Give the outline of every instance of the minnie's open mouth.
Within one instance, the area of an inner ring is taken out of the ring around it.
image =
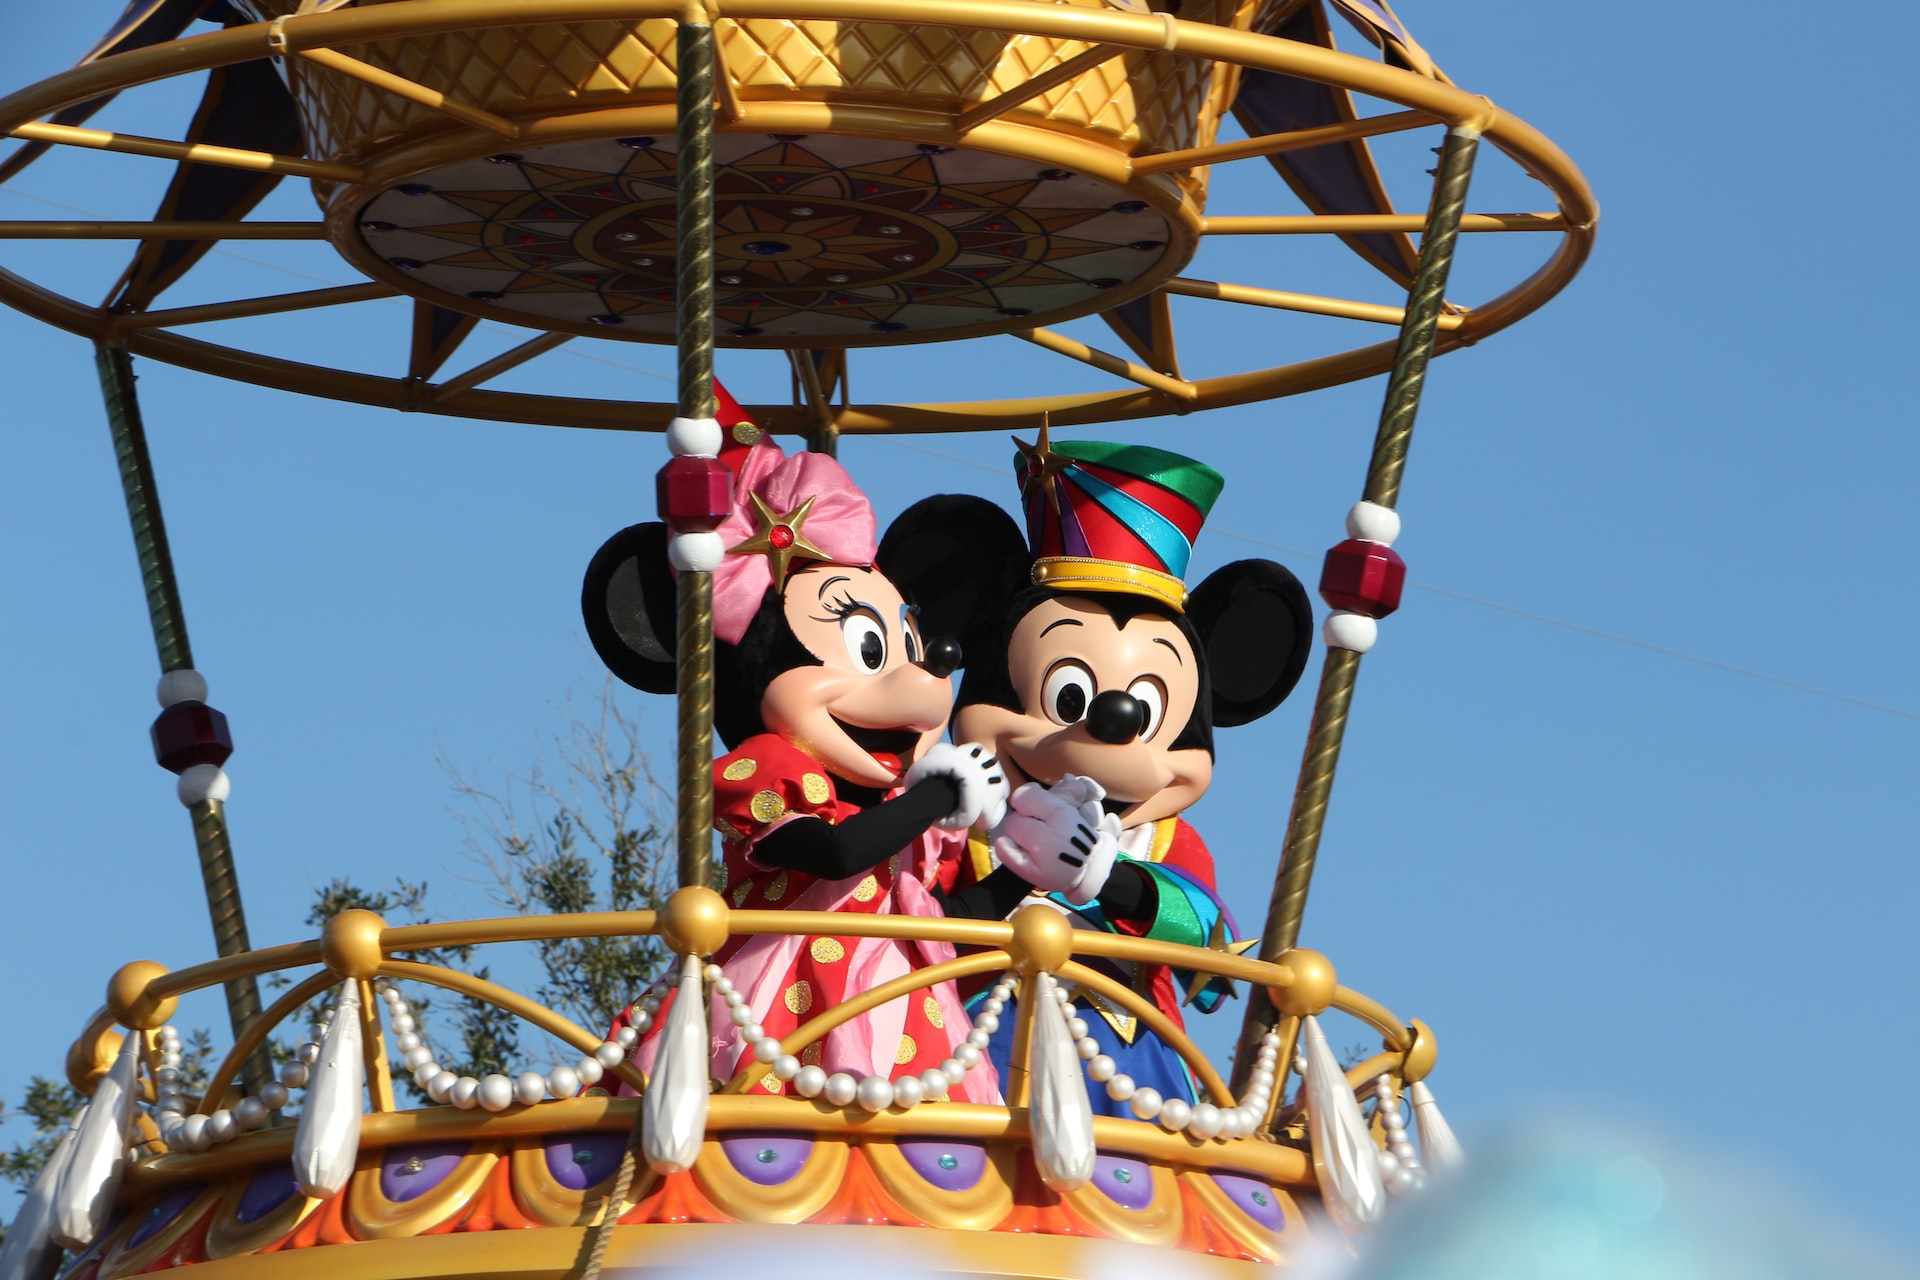
[[[922,736],[919,732],[910,729],[888,728],[869,728],[848,723],[836,717],[832,717],[835,723],[854,743],[897,776],[911,763]]]

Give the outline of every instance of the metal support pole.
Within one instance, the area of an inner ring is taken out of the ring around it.
[[[678,29],[677,250],[678,414],[686,419],[712,418],[717,410],[713,387],[714,288],[713,248],[715,34],[707,21],[682,21]],[[678,579],[677,690],[678,723],[679,881],[682,886],[712,884],[713,643],[712,574],[688,570]]]
[[[1365,483],[1364,500],[1389,508],[1395,506],[1438,324],[1479,140],[1477,129],[1451,128],[1443,145],[1415,278],[1411,287]],[[1359,651],[1328,647],[1295,797],[1259,954],[1263,960],[1274,961],[1296,945],[1361,660]],[[1260,1039],[1275,1025],[1279,1016],[1263,990],[1251,992],[1236,1056],[1234,1087],[1238,1089],[1250,1073]]]
[[[131,359],[125,348],[96,345],[96,362],[162,673],[192,668],[192,654],[136,391]],[[206,899],[218,954],[223,957],[251,950],[222,801],[207,799],[193,806],[191,813]],[[251,976],[229,980],[224,986],[232,1033],[239,1038],[263,1011],[257,980]],[[271,1060],[264,1046],[249,1058],[242,1075],[248,1092],[255,1096],[273,1077]]]

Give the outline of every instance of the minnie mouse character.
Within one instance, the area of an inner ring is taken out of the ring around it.
[[[967,829],[999,823],[1009,786],[990,750],[940,742],[952,706],[949,678],[962,656],[951,636],[924,637],[910,599],[914,582],[937,573],[946,599],[979,576],[950,559],[951,531],[903,518],[876,549],[874,516],[866,498],[833,458],[811,452],[787,456],[735,410],[723,461],[735,472],[736,508],[718,532],[730,551],[714,574],[715,730],[731,750],[715,762],[714,826],[723,839],[726,891],[736,908],[1001,917],[1030,891],[1018,864],[954,892]],[[948,944],[824,935],[735,938],[715,957],[768,1036],[781,1037],[846,997],[954,955]],[[614,675],[647,692],[673,692],[676,603],[664,525],[646,523],[621,531],[599,550],[585,575],[583,610],[590,639]],[[962,1100],[998,1101],[995,1074],[969,1046],[952,1044],[968,1023],[954,986],[949,982],[844,1023],[807,1051],[805,1061],[832,1072],[895,1078],[939,1069],[951,1056],[969,1070],[950,1092]],[[712,1071],[723,1080],[734,1072],[745,1043],[729,1035],[716,1037]],[[727,1010],[716,1001],[716,1027],[730,1028]],[[789,1088],[770,1074],[761,1083],[772,1093]],[[649,1067],[654,1047],[647,1042],[636,1059]]]
[[[1005,823],[973,840],[968,874],[988,875],[995,861],[1012,861],[1080,925],[1199,946],[1226,946],[1237,930],[1216,892],[1213,858],[1182,813],[1204,795],[1212,777],[1215,727],[1245,724],[1274,710],[1294,688],[1310,651],[1313,615],[1305,590],[1288,569],[1263,559],[1228,563],[1189,591],[1184,580],[1194,538],[1224,483],[1219,473],[1193,460],[1155,448],[1094,442],[1051,444],[1045,431],[1016,461],[1030,536],[1004,516],[982,538],[981,552],[1019,582],[1007,591],[995,634],[972,651],[953,719],[954,737],[986,744],[1015,788]],[[1192,1101],[1194,1088],[1181,1060],[1133,1018],[1091,992],[1075,991],[1095,1038],[1137,1086]],[[1088,961],[1142,993],[1179,1026],[1183,1002],[1209,1012],[1222,999],[1222,986],[1177,977],[1164,966]],[[991,1059],[1004,1070],[1011,1039],[1003,1031],[990,1046]],[[941,497],[902,516],[937,518]],[[1124,1108],[1099,1092],[1095,1108],[1117,1115]],[[1074,820],[1093,837],[1059,838]]]

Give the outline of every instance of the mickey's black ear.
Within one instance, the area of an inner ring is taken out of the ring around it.
[[[920,610],[920,632],[929,639],[943,635],[959,640],[964,655],[975,654],[1001,619],[1003,606],[1029,579],[1031,561],[1021,529],[1003,509],[981,498],[965,495],[936,495],[910,506],[887,530],[876,556],[876,565]]]
[[[1231,563],[1213,573],[1192,591],[1185,611],[1204,643],[1213,694],[1214,724],[1229,727],[1256,720],[1274,710],[1292,691],[1304,668],[1312,645],[1313,611],[1305,589],[1290,571],[1271,561],[1248,560]]]
[[[667,558],[667,530],[662,523],[632,525],[611,537],[595,554],[587,570],[582,590],[582,611],[589,639],[611,672],[624,682],[648,693],[674,693],[676,686],[675,657],[676,589]]]

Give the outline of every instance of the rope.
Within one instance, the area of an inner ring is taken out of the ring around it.
[[[600,1214],[587,1239],[587,1246],[581,1266],[581,1280],[598,1280],[604,1264],[605,1256],[632,1185],[638,1162],[637,1154],[644,1130],[644,1109],[637,1111],[614,1181]]]

